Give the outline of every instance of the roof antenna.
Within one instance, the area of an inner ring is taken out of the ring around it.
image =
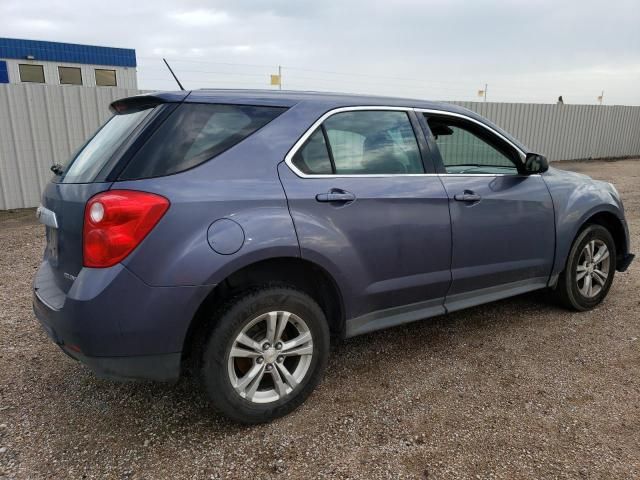
[[[180,89],[180,90],[184,91],[185,90],[183,86],[177,77],[165,58],[163,58],[163,60],[173,77],[177,83]]]

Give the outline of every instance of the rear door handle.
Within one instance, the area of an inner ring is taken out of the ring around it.
[[[332,202],[345,203],[354,201],[356,198],[353,193],[341,190],[333,190],[327,193],[316,194],[316,200],[319,202]]]
[[[454,200],[458,201],[467,202],[477,202],[481,200],[481,196],[469,190],[465,190],[464,193],[454,195]]]

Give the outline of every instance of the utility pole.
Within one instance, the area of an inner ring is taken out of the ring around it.
[[[278,69],[279,83],[279,89],[282,90],[282,69],[281,65],[278,65]]]
[[[604,97],[604,90],[602,90],[601,94],[597,99],[600,105],[604,104],[603,103]]]

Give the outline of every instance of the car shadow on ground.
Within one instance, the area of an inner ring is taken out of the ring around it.
[[[547,292],[539,291],[477,307],[349,339],[333,346],[326,376],[318,391],[307,401],[314,406],[302,410],[323,409],[322,401],[335,396],[334,392],[351,392],[355,382],[364,387],[384,384],[384,376],[380,372],[389,368],[389,363],[409,362],[426,354],[434,355],[442,362],[450,355],[453,362],[461,347],[482,346],[486,338],[500,335],[511,337],[523,329],[535,328],[536,324],[557,321],[558,314],[572,315],[553,304]],[[172,430],[189,431],[196,427],[214,430],[224,430],[229,433],[246,431],[248,427],[228,421],[212,409],[203,391],[195,379],[186,377],[175,384],[144,382],[120,382],[98,379],[85,366],[65,357],[55,375],[40,379],[45,390],[58,393],[49,401],[59,409],[71,408],[76,412],[69,421],[77,422],[81,419],[90,419],[98,424],[108,418],[110,422],[120,423],[124,431],[160,423]],[[77,412],[82,409],[91,410],[83,414]],[[340,398],[334,398],[335,402],[340,405]],[[375,394],[370,397],[375,402]]]

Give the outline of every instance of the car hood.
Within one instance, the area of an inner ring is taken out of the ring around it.
[[[544,174],[547,175],[557,177],[561,177],[568,180],[573,179],[584,182],[586,180],[594,181],[593,179],[587,175],[580,173],[564,170],[552,167],[549,167],[548,171]]]

